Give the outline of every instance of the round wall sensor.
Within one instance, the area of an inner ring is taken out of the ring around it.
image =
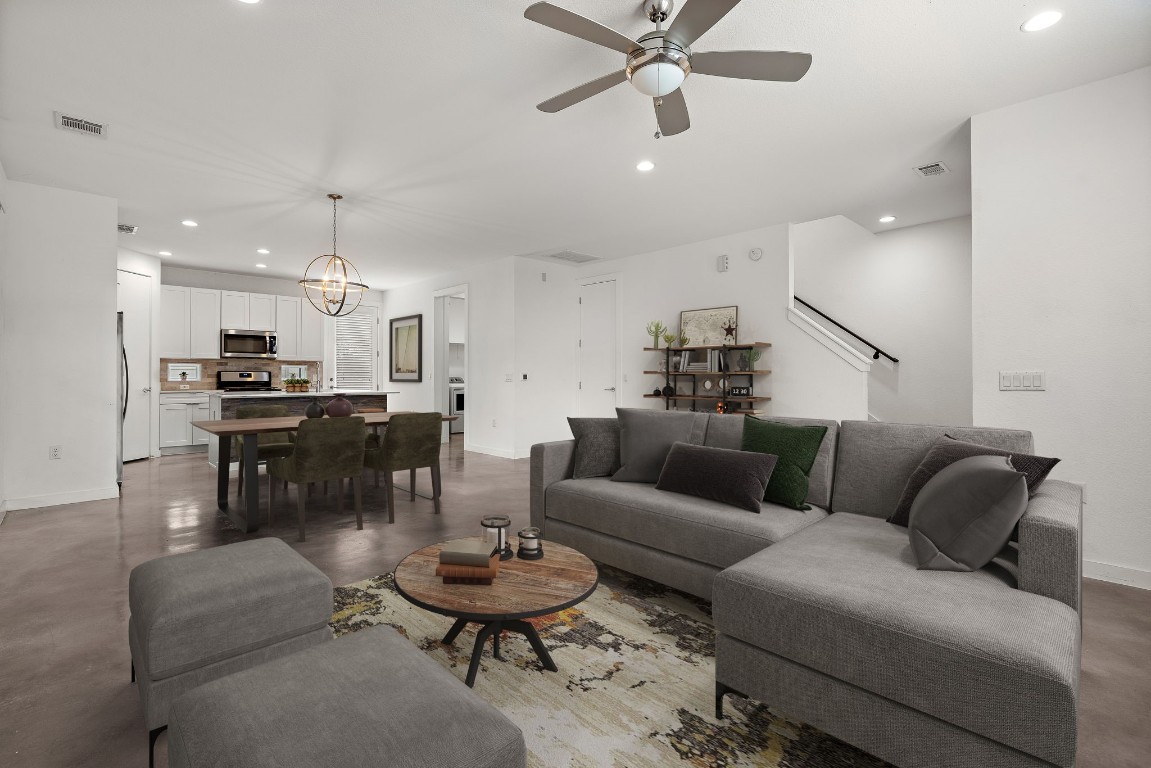
[[[762,258],[763,254],[763,250],[760,248],[752,248],[748,253],[748,258],[752,261],[758,261]]]

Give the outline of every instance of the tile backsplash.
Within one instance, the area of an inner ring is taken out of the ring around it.
[[[315,388],[319,381],[319,364],[314,361],[270,360],[179,359],[161,358],[160,384],[163,392],[175,391],[216,390],[216,372],[222,370],[237,370],[270,371],[272,375],[272,387],[282,387],[281,371],[283,366],[301,366],[307,370],[307,377]],[[199,365],[201,369],[201,376],[200,380],[169,381],[169,364],[180,365]],[[189,389],[180,390],[185,384]]]

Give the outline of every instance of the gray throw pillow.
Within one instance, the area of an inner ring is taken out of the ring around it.
[[[695,445],[676,441],[670,450],[656,485],[656,489],[680,493],[713,500],[758,513],[772,472],[779,457],[774,455]]]
[[[576,441],[573,466],[573,478],[600,477],[610,476],[620,468],[620,430],[618,420],[614,418],[580,418],[568,417],[569,426]]]
[[[938,472],[923,486],[912,507],[909,528],[910,542],[920,570],[973,571],[984,567],[996,557],[1007,543],[1013,529],[1026,510],[1028,499],[1026,476],[1013,468],[1009,456],[973,456],[956,461]]]
[[[654,483],[658,480],[669,451],[676,441],[699,445],[703,443],[706,432],[708,414],[700,412],[674,411],[657,411],[617,408],[617,413],[620,429],[620,453],[621,467],[612,477],[613,481]]]
[[[1050,472],[1060,460],[1004,450],[955,439],[948,435],[944,435],[937,439],[907,482],[895,511],[887,521],[896,525],[907,526],[911,508],[917,496],[928,481],[938,472],[955,461],[976,455],[1010,456],[1013,467],[1026,475],[1029,495],[1033,495]]]

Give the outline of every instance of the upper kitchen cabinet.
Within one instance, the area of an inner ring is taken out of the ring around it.
[[[249,293],[249,323],[245,330],[275,331],[277,327],[276,316],[276,296],[264,294]]]
[[[160,358],[188,358],[190,353],[190,288],[178,286],[162,285],[161,295],[158,350]]]
[[[225,329],[271,331],[276,331],[276,297],[271,295],[230,291],[222,291],[221,296],[221,327]]]
[[[163,285],[161,293],[160,326],[158,351],[161,358],[189,359],[194,358],[215,358],[219,357],[220,305],[221,299],[220,292],[215,290]]]
[[[278,358],[285,360],[322,360],[324,355],[324,337],[326,317],[313,309],[307,300],[296,297],[276,296],[276,326],[278,353]]]

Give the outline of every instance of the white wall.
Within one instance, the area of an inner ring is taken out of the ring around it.
[[[898,365],[882,357],[871,366],[868,410],[881,421],[968,426],[972,425],[971,362],[971,218],[963,217],[893,230],[876,235],[841,215],[792,226],[795,293],[899,359]],[[802,307],[798,306],[838,337],[870,357],[874,351]]]
[[[151,280],[151,323],[150,336],[151,340],[150,367],[149,371],[151,392],[149,409],[152,415],[149,453],[153,457],[160,457],[159,436],[159,422],[158,417],[161,368],[158,354],[154,354],[159,336],[160,304],[162,294],[161,283],[161,263],[160,258],[119,247],[117,254],[117,269],[148,276]]]
[[[7,354],[5,313],[0,308],[0,417],[3,417],[5,403],[9,402],[11,396],[10,383],[14,375],[15,366]],[[8,179],[0,163],[0,266],[6,269],[11,262],[9,239],[9,225],[10,215],[7,210],[9,199]],[[4,441],[3,433],[0,433],[0,524],[2,524],[7,510],[6,473],[5,469],[6,465],[5,457],[7,452]],[[11,280],[0,281],[0,306],[7,304],[8,292],[15,288]]]
[[[2,254],[3,298],[0,302],[3,324],[0,358],[8,362],[9,395],[0,402],[4,482],[9,510],[113,497],[118,493],[115,480],[118,356],[115,331],[117,247],[117,202],[110,198],[9,181],[4,201],[8,214],[7,250]],[[27,282],[15,278],[27,274],[48,276],[50,288],[31,291]],[[62,445],[63,459],[49,462],[48,456],[50,445]]]
[[[1146,468],[1151,455],[1151,158],[1151,67],[976,116],[972,122],[973,207],[973,341],[974,419],[977,424],[1028,428],[1034,432],[1038,453],[1062,458],[1053,475],[1088,482],[1085,531],[1086,575],[1151,586],[1151,475]],[[1046,370],[1046,392],[999,392],[997,373],[1001,370]]]

